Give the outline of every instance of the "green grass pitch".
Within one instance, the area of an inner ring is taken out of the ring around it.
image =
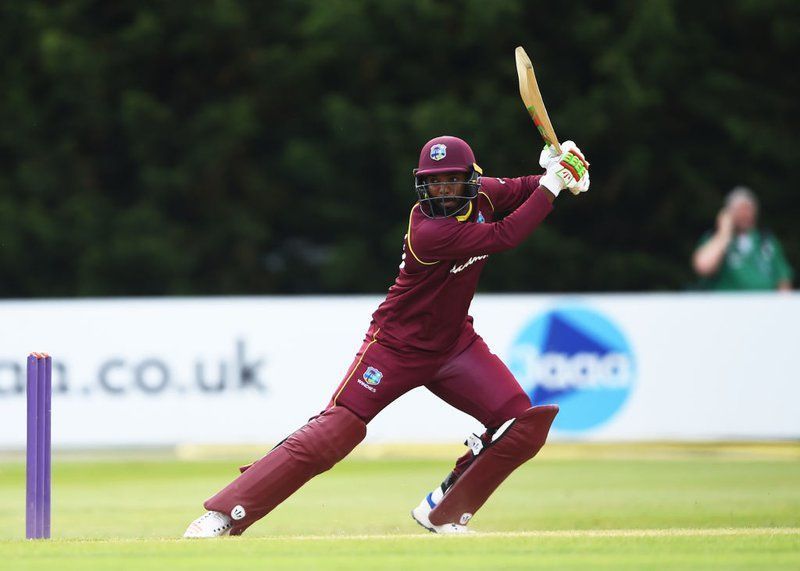
[[[461,537],[435,536],[413,523],[408,511],[445,475],[459,449],[430,447],[409,449],[368,447],[310,483],[242,537],[211,540],[180,540],[187,523],[202,513],[201,502],[233,477],[237,463],[251,459],[249,450],[221,460],[213,454],[88,456],[58,455],[54,458],[52,540],[24,541],[24,465],[18,456],[0,457],[0,569],[50,569],[90,571],[104,569],[186,570],[211,569],[400,569],[404,571],[514,569],[800,569],[800,447],[795,443],[776,445],[548,445],[539,456],[508,479],[469,525],[476,533]]]

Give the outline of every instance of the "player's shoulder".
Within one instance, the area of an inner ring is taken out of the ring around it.
[[[507,179],[505,178],[489,176],[482,176],[481,179],[481,190],[492,192],[500,190],[507,185]]]
[[[481,188],[479,192],[479,196],[482,194],[484,198],[488,201],[493,211],[495,209],[494,205],[497,199],[498,194],[505,192],[508,185],[508,178],[485,176],[481,178]]]

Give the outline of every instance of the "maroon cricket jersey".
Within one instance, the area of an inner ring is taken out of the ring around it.
[[[472,318],[467,315],[481,272],[490,254],[510,249],[518,245],[534,230],[553,208],[542,188],[537,190],[540,176],[528,176],[519,178],[503,179],[483,177],[480,191],[463,216],[432,219],[425,216],[417,204],[412,208],[399,273],[386,298],[374,313],[371,331],[381,330],[378,336],[382,343],[397,349],[442,352],[452,348],[465,328],[472,328]],[[495,221],[510,211],[501,221]]]

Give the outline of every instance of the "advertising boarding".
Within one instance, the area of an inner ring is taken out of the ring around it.
[[[156,446],[190,443],[275,443],[324,408],[352,364],[380,298],[376,296],[177,298],[0,302],[0,409],[4,430],[0,432],[0,449],[19,449],[25,446],[25,356],[33,350],[53,354],[53,443],[61,447]],[[800,387],[793,362],[800,314],[800,295],[748,294],[744,295],[674,294],[580,296],[478,295],[472,305],[475,329],[506,364],[534,403],[560,405],[551,439],[583,441],[794,439],[800,437]],[[399,398],[369,424],[367,439],[373,442],[461,442],[470,433],[484,430],[478,422],[421,388]],[[376,371],[363,380],[368,389],[381,381]]]

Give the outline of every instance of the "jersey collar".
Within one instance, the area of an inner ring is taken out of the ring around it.
[[[473,209],[472,200],[470,200],[468,209],[466,213],[462,215],[459,215],[455,217],[459,222],[464,222],[469,219]]]

